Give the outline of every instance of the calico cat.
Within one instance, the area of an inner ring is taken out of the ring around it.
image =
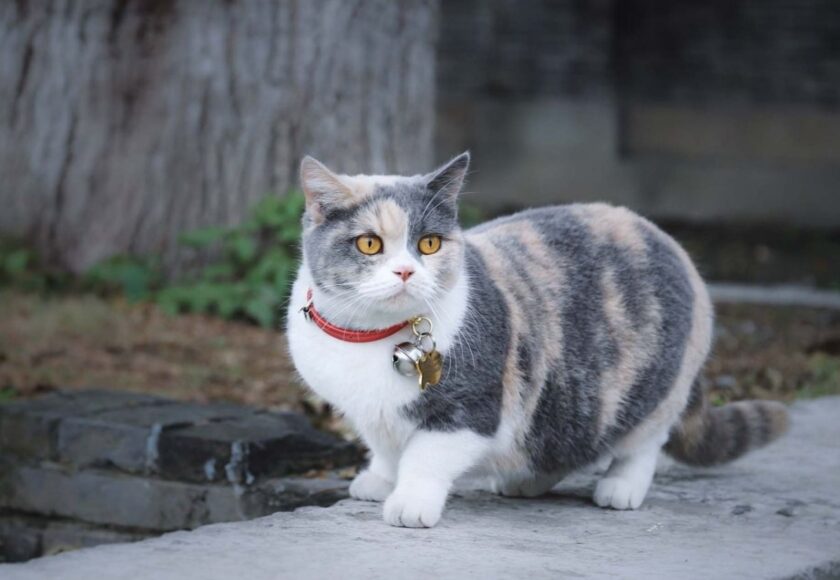
[[[371,451],[370,463],[351,484],[350,495],[361,500],[384,501],[384,519],[394,526],[431,527],[439,521],[453,481],[467,473],[488,477],[495,492],[513,496],[535,496],[549,491],[566,473],[608,456],[612,463],[595,488],[594,503],[605,508],[637,509],[651,484],[660,448],[688,465],[709,466],[729,461],[778,437],[787,427],[786,409],[778,403],[751,401],[711,408],[696,378],[710,348],[713,314],[707,290],[684,249],[654,225],[624,208],[603,204],[555,206],[524,211],[463,231],[457,223],[457,201],[470,161],[466,152],[426,176],[340,176],[308,156],[301,164],[301,183],[307,200],[303,223],[303,258],[292,293],[287,326],[292,359],[306,384],[344,414]],[[392,367],[394,344],[413,338],[406,321],[425,316],[433,328],[432,338],[443,359],[440,382],[421,391],[417,378],[403,376]]]

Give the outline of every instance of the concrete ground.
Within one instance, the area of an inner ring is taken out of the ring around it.
[[[395,529],[382,523],[379,505],[346,500],[330,508],[304,508],[247,522],[213,525],[190,532],[179,532],[132,544],[100,546],[20,564],[0,566],[0,577],[5,580],[56,579],[224,579],[240,577],[255,580],[285,578],[550,578],[571,577],[594,578],[840,578],[840,396],[797,403],[793,408],[793,431],[779,442],[730,466],[701,471],[672,464],[663,466],[644,508],[634,512],[607,511],[594,507],[589,500],[594,478],[581,473],[556,488],[551,496],[532,500],[504,499],[478,492],[466,492],[452,500],[441,524],[432,530]]]

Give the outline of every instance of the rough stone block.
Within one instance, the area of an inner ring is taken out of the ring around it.
[[[114,468],[129,473],[159,473],[162,477],[181,481],[251,483],[258,477],[276,476],[316,468],[328,468],[361,460],[360,450],[356,446],[314,429],[305,417],[292,413],[269,413],[231,404],[193,404],[133,393],[98,391],[54,393],[36,400],[15,402],[0,407],[0,452],[26,458],[30,464],[45,459],[77,468]]]
[[[349,497],[348,491],[349,481],[336,478],[315,479],[296,477],[270,479],[242,494],[239,504],[241,512],[247,520],[281,511],[290,511],[305,506],[316,506],[325,507],[330,506],[341,500]]]
[[[43,467],[14,466],[0,480],[0,507],[49,516],[72,518],[88,522],[163,531],[195,527],[210,522],[203,507],[207,490],[202,487],[101,471],[69,472],[56,466]]]
[[[137,541],[149,537],[149,534],[132,531],[125,531],[70,521],[56,521],[48,523],[43,531],[41,543],[41,555],[52,555],[63,552],[104,544],[123,543]]]
[[[0,562],[19,562],[46,555],[51,555],[81,548],[103,544],[135,541],[149,537],[150,535],[131,530],[123,530],[66,520],[52,520],[43,517],[13,513],[0,513]]]
[[[37,399],[11,402],[0,405],[0,452],[19,455],[34,459],[55,459],[57,452],[57,437],[58,427],[64,418],[86,416],[114,409],[126,408],[143,404],[148,405],[162,403],[164,399],[136,393],[91,390],[74,392],[69,391],[53,393]]]
[[[72,471],[57,465],[25,466],[7,463],[0,464],[0,508],[33,514],[70,518],[90,523],[154,531],[190,529],[209,523],[242,520],[307,505],[328,505],[346,497],[347,481],[292,478],[266,481],[249,488],[237,485],[193,484],[136,476],[101,470]]]
[[[69,417],[60,422],[57,431],[57,460],[78,467],[114,467],[130,473],[155,472],[158,454],[158,440],[162,432],[168,429],[239,417],[245,418],[254,416],[255,412],[244,407],[224,404],[203,405],[169,401],[159,404],[118,409],[87,416]]]
[[[22,562],[40,556],[42,552],[42,539],[43,531],[41,525],[33,525],[27,522],[25,518],[0,514],[0,562]]]
[[[266,413],[257,415],[199,425],[164,432],[160,435],[158,464],[159,472],[164,478],[191,481],[224,481],[249,484],[257,478],[272,477],[314,468],[328,468],[360,461],[361,453],[357,446],[315,429],[304,416],[292,413]]]

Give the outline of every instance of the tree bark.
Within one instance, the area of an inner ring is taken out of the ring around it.
[[[178,233],[201,226],[236,224],[256,200],[269,193],[281,194],[296,184],[299,159],[309,152],[342,172],[419,172],[431,163],[435,85],[434,54],[437,3],[433,0],[8,0],[0,2],[0,233],[30,238],[50,261],[77,272],[113,254],[160,255],[170,272],[177,272],[195,259],[177,244]]]

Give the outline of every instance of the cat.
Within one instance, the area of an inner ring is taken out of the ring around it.
[[[780,436],[787,428],[786,408],[779,403],[751,401],[711,407],[696,377],[710,349],[714,314],[706,287],[685,251],[654,224],[624,208],[603,204],[577,204],[530,209],[465,230],[458,226],[458,200],[471,159],[465,152],[429,174],[416,176],[338,175],[310,156],[301,161],[300,179],[307,203],[302,222],[302,261],[291,295],[286,328],[293,362],[305,383],[344,415],[370,450],[369,465],[350,483],[349,494],[359,500],[384,501],[384,520],[393,526],[432,527],[440,520],[452,484],[465,473],[489,478],[491,489],[504,495],[533,497],[547,492],[569,472],[608,457],[610,465],[595,487],[594,504],[619,510],[639,508],[650,487],[660,449],[686,464],[708,466],[727,462]],[[411,328],[399,325],[418,316],[426,316],[443,363],[440,382],[421,391],[417,378],[400,375],[391,364],[395,343],[412,340]],[[378,339],[370,331],[392,328],[393,335]],[[357,342],[352,332],[372,340]]]

